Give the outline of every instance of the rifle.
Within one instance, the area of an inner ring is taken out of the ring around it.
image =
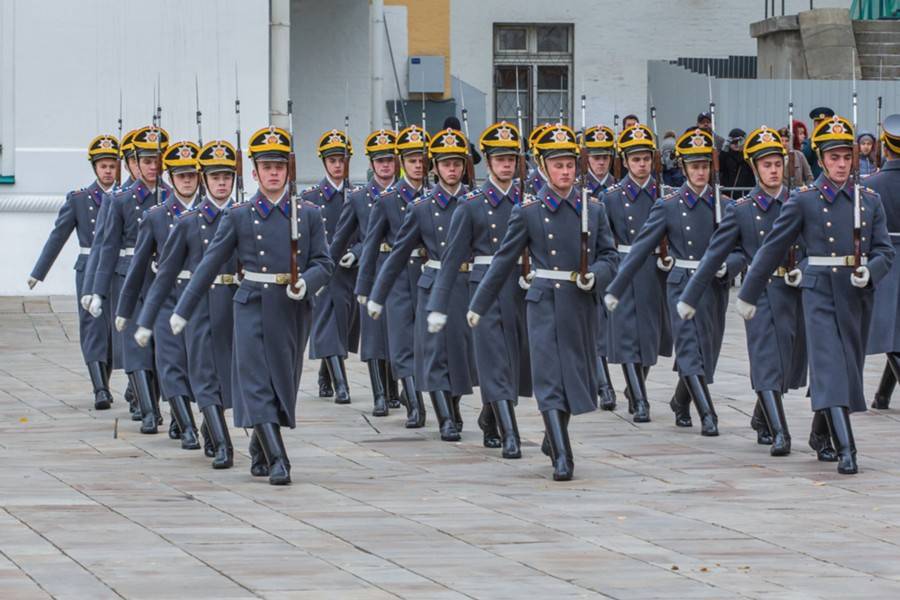
[[[614,176],[617,181],[621,180],[622,172],[622,158],[617,150],[614,155],[613,168],[613,172]],[[616,144],[618,143],[619,131],[619,115],[614,113],[614,135]]]
[[[296,184],[296,162],[292,107],[292,100],[287,101],[287,113],[289,122],[290,138],[290,149],[288,165],[288,183],[291,221],[290,230],[290,286],[293,293],[298,293],[299,271],[297,259],[299,231],[297,222],[298,212],[298,204]]]
[[[519,182],[519,192],[520,202],[524,201],[526,175],[526,153],[522,113],[519,96],[518,75],[518,66],[515,66],[515,73],[516,115],[519,134],[519,140],[520,154],[517,166]],[[527,247],[522,253],[522,277],[527,280],[531,270],[530,265],[530,255]]]
[[[161,198],[161,189],[163,173],[163,166],[161,142],[162,135],[161,120],[161,83],[160,76],[158,73],[157,88],[157,102],[155,119],[157,126],[157,176],[155,196],[156,205],[159,205]]]
[[[426,140],[427,136],[426,121],[427,116],[426,111],[425,93],[423,91],[421,95],[421,113],[422,135],[422,140],[424,167],[423,182],[423,195],[429,191],[429,183],[428,179],[429,163],[428,148]],[[423,70],[422,79],[422,87],[424,91],[424,72]]]
[[[858,140],[853,142],[852,162],[853,198],[854,205],[853,226],[854,266],[858,268],[861,266],[861,201],[860,178],[860,152]],[[852,121],[854,136],[857,130],[858,108],[858,98],[855,71],[855,50],[854,48],[851,68],[853,75],[852,102]]]
[[[662,198],[663,176],[661,152],[659,144],[656,114],[656,107],[651,105],[650,110],[652,133],[654,140],[655,149],[653,153],[653,170],[656,177],[656,188],[657,192],[656,197],[658,199]],[[659,258],[665,261],[668,257],[668,241],[667,236],[663,236],[659,244]]]
[[[469,138],[468,113],[465,105],[463,85],[461,80],[457,79],[460,94],[461,106],[461,113],[465,137],[468,143]],[[466,150],[466,176],[467,184],[473,187],[475,186],[474,162],[468,147]]]
[[[883,98],[880,94],[877,98],[877,136],[875,144],[875,159],[876,167],[880,169],[882,166],[883,161],[882,150],[882,143],[881,138],[883,130],[882,113],[882,102]],[[879,73],[879,80],[883,82],[883,57],[880,62]]]
[[[588,239],[589,219],[588,221],[589,204],[587,187],[588,171],[588,162],[584,136],[586,129],[586,94],[581,94],[581,113],[582,145],[580,149],[580,156],[582,183],[581,196],[581,238],[580,275],[582,283],[587,284],[588,262]]]
[[[397,100],[396,97],[393,101],[394,106],[393,115],[393,123],[395,136],[399,137],[400,129],[400,121],[397,106]],[[399,180],[401,175],[402,166],[399,154],[395,152],[394,154],[395,162],[395,174],[394,176],[395,180]]]
[[[236,138],[236,163],[235,176],[236,194],[238,202],[244,202],[243,172],[243,163],[241,143],[240,110],[240,102],[238,92],[237,65],[235,63],[235,104],[236,128],[235,132]]]
[[[119,102],[119,114],[117,123],[118,125],[118,140],[121,151],[123,122],[123,97],[121,88],[120,87]],[[122,163],[123,159],[120,158],[116,173],[115,184],[117,188],[121,185]]]
[[[719,150],[716,144],[715,123],[715,102],[713,101],[710,70],[709,65],[707,65],[707,74],[711,133],[713,150],[712,155],[711,174],[713,183],[714,195],[714,227],[717,227],[720,222],[722,217],[721,210],[721,190],[719,174]]]
[[[202,148],[203,144],[201,118],[202,114],[200,109],[199,90],[199,81],[198,76],[195,72],[195,89],[196,121],[198,133],[198,145]],[[204,188],[203,177],[201,176],[200,178],[198,191],[200,196],[204,196],[205,192]]]
[[[792,93],[792,66],[789,62],[789,91],[788,114],[788,126],[787,130],[788,134],[788,154],[787,165],[788,171],[787,182],[788,194],[790,194],[794,186],[794,174],[795,166],[793,126],[794,107]],[[795,244],[792,244],[788,253],[788,262],[787,267],[788,271],[792,271],[796,266],[796,261]]]

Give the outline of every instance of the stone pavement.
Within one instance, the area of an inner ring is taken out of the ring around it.
[[[900,410],[874,411],[853,417],[862,473],[854,477],[838,476],[833,464],[818,463],[805,443],[811,414],[801,393],[788,396],[787,411],[795,442],[792,456],[772,459],[747,425],[754,399],[749,389],[742,325],[732,311],[718,379],[712,387],[723,435],[712,440],[676,427],[666,404],[675,380],[668,361],[651,372],[649,383],[654,422],[636,427],[621,408],[614,414],[597,412],[573,420],[576,480],[554,484],[547,459],[538,451],[543,427],[533,400],[523,401],[519,410],[525,457],[511,462],[482,447],[475,423],[479,397],[464,398],[465,439],[457,444],[440,443],[431,413],[425,430],[404,430],[402,413],[379,419],[369,417],[368,375],[361,364],[351,359],[352,406],[337,406],[316,396],[315,365],[307,363],[301,387],[299,428],[286,434],[295,485],[277,489],[249,476],[245,432],[231,430],[239,453],[234,470],[214,472],[200,451],[185,452],[165,435],[140,435],[121,401],[124,377],[114,375],[115,403],[111,411],[95,412],[77,344],[74,298],[0,298],[0,598],[355,598],[679,598],[900,598]],[[872,360],[866,378],[871,393],[884,361]]]

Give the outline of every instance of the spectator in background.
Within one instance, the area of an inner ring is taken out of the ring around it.
[[[821,167],[819,164],[817,153],[812,149],[810,137],[806,137],[801,145],[801,150],[806,158],[811,168],[814,179],[818,177],[821,172]],[[813,131],[814,133],[819,123],[834,116],[834,111],[827,107],[818,107],[811,110],[809,116],[813,123]]]
[[[875,136],[867,131],[861,131],[857,137],[857,143],[859,147],[859,158],[860,176],[863,177],[874,174],[878,171],[875,160]]]
[[[808,137],[808,131],[805,123],[799,120],[793,120],[792,127],[792,142],[794,150],[801,150],[801,147]],[[782,131],[788,131],[785,127]],[[785,135],[781,137],[786,140]]]
[[[679,167],[675,152],[676,141],[677,137],[674,131],[668,130],[664,135],[660,145],[661,158],[663,170],[663,182],[666,186],[679,187],[684,183],[684,175],[682,171]]]
[[[707,112],[701,112],[697,118],[697,127],[713,134],[712,127],[711,114]],[[715,149],[720,151],[724,149],[724,141],[722,137],[715,133],[714,137],[715,145]]]
[[[802,152],[799,149],[800,143],[797,142],[798,123],[804,136],[806,133],[806,129],[802,122],[795,120],[793,130],[795,138],[793,141],[794,148],[788,148],[788,128],[784,127],[779,130],[783,145],[789,153],[788,160],[784,170],[784,183],[796,187],[812,183],[813,177],[810,166]],[[793,165],[793,172],[788,170]],[[793,176],[789,179],[790,173]]]
[[[622,127],[623,125],[623,130],[634,125],[639,124],[639,120],[637,116],[633,114],[630,114],[624,117]]]
[[[746,133],[738,128],[730,130],[726,149],[719,154],[719,163],[720,184],[730,196],[737,198],[746,194],[756,183],[753,171],[749,164],[744,160],[743,153],[744,140]],[[749,188],[737,190],[733,188]]]

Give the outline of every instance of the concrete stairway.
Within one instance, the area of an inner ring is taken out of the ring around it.
[[[877,79],[894,80],[900,79],[900,20],[865,21],[855,20],[852,22],[863,80]]]

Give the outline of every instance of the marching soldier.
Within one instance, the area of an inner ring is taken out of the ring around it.
[[[762,414],[754,419],[760,442],[771,444],[770,453],[773,457],[790,454],[791,440],[782,402],[782,394],[790,389],[797,389],[806,385],[805,339],[803,333],[800,285],[803,271],[797,266],[799,246],[792,246],[776,269],[767,279],[768,284],[759,299],[756,318],[745,322],[751,384],[757,395],[757,410]],[[757,185],[748,195],[728,205],[720,225],[714,233],[701,262],[682,294],[677,306],[680,317],[686,320],[693,319],[702,295],[729,256],[736,250],[743,266],[753,259],[788,199],[788,192],[782,184],[786,153],[781,138],[775,130],[763,126],[746,137],[743,150],[744,157],[756,175]]]
[[[524,250],[528,249],[535,275],[526,294],[528,333],[534,391],[546,430],[542,451],[550,457],[554,468],[553,480],[570,480],[574,472],[574,459],[568,433],[569,417],[595,410],[597,405],[596,342],[599,294],[615,274],[618,259],[604,209],[596,199],[590,199],[585,232],[582,211],[582,196],[575,187],[576,161],[579,150],[574,133],[566,126],[558,124],[544,130],[535,144],[540,165],[547,177],[547,184],[536,197],[527,195],[521,206],[513,210],[508,230],[469,306],[468,323],[475,328],[497,299]]]
[[[891,395],[900,376],[900,305],[900,261],[895,260],[888,275],[882,279],[875,291],[872,325],[867,343],[867,354],[886,354],[887,361],[872,407],[878,409],[889,409]],[[880,194],[886,216],[889,235],[896,252],[900,247],[900,115],[890,115],[884,120],[881,138],[884,161],[879,172],[866,179],[866,185]]]
[[[179,141],[168,146],[163,156],[163,166],[169,173],[174,189],[165,202],[147,210],[141,221],[134,253],[120,295],[116,313],[115,327],[119,331],[123,331],[136,312],[139,298],[146,304],[153,277],[161,258],[163,249],[178,217],[193,207],[199,191],[198,159],[200,147],[192,141]],[[190,404],[193,398],[189,377],[187,351],[184,338],[173,335],[168,328],[168,320],[181,292],[181,286],[171,285],[164,288],[157,287],[153,310],[158,313],[151,325],[155,338],[154,348],[157,378],[162,396],[169,402],[172,416],[169,432],[170,439],[181,439],[182,448],[188,450],[200,449],[200,445]],[[147,347],[150,328],[145,328],[139,336],[135,331],[135,341],[142,347]]]
[[[521,204],[521,189],[512,182],[517,170],[517,160],[521,160],[519,132],[513,125],[502,122],[489,126],[480,137],[480,150],[486,158],[489,177],[481,188],[465,196],[453,214],[448,235],[448,241],[427,307],[429,332],[436,333],[447,324],[449,313],[467,305],[491,263],[506,233],[513,208]],[[499,292],[499,299],[485,312],[478,328],[473,331],[473,342],[483,406],[478,422],[483,431],[485,447],[501,447],[503,458],[521,458],[520,442],[514,408],[519,396],[531,397],[531,381],[528,348],[522,271],[509,273]],[[471,258],[472,262],[468,291],[458,283],[460,269]]]
[[[400,161],[404,175],[396,184],[389,187],[377,198],[372,208],[359,262],[359,271],[355,291],[359,303],[365,307],[376,277],[397,239],[402,224],[413,202],[422,195],[428,165],[427,148],[431,138],[419,126],[411,125],[398,134],[395,151]],[[415,379],[414,358],[414,331],[417,284],[423,268],[424,248],[415,248],[409,254],[405,269],[388,290],[385,311],[390,362],[394,373],[402,382],[407,400],[407,428],[421,428],[425,425],[426,413],[420,387],[425,381]]]
[[[363,242],[373,207],[381,194],[395,183],[397,164],[395,156],[396,134],[392,131],[382,129],[369,134],[365,144],[365,152],[369,160],[373,175],[366,185],[353,190],[343,208],[330,248],[332,258],[339,266],[349,269],[357,265],[362,254]],[[360,305],[360,357],[367,365],[373,392],[373,417],[387,416],[390,408],[399,408],[399,400],[394,407],[389,405],[388,389],[393,379],[389,362],[388,338],[386,320],[377,321],[368,316],[364,306]]]
[[[243,279],[233,298],[234,316],[234,351],[232,368],[235,426],[254,428],[250,446],[252,475],[268,477],[271,485],[290,484],[290,464],[279,428],[296,426],[296,401],[302,368],[303,354],[312,327],[312,308],[309,299],[328,282],[334,267],[328,252],[320,209],[314,204],[291,197],[293,172],[288,163],[293,154],[290,133],[271,125],[256,132],[250,138],[249,150],[259,191],[246,202],[235,205],[223,213],[215,234],[204,255],[183,292],[171,318],[172,332],[180,333],[199,305],[207,297],[210,287],[221,273],[223,265],[236,255],[243,272]],[[298,278],[294,287],[291,256],[295,246]],[[296,238],[292,233],[292,214],[296,210]]]
[[[415,381],[421,390],[429,392],[438,421],[442,441],[459,441],[463,422],[459,408],[461,395],[471,394],[475,379],[471,334],[465,323],[464,307],[467,291],[469,263],[458,267],[465,275],[457,279],[454,297],[463,303],[454,305],[447,327],[438,334],[427,333],[427,306],[446,248],[451,218],[466,190],[461,181],[469,148],[468,141],[460,131],[445,129],[433,135],[429,147],[429,155],[434,161],[438,184],[421,198],[415,201],[406,214],[390,254],[379,271],[367,303],[368,312],[375,320],[380,316],[391,288],[405,274],[411,253],[419,247],[424,247],[428,257],[417,284],[414,331],[414,357]]]
[[[103,218],[102,232],[95,271],[89,312],[96,318],[101,318],[103,301],[110,300],[109,308],[116,307],[134,251],[139,227],[145,211],[154,206],[157,200],[164,203],[172,192],[161,181],[161,153],[168,148],[168,135],[165,130],[154,126],[140,128],[134,135],[132,142],[135,148],[138,180],[130,187],[112,196],[108,201],[109,206]],[[141,348],[132,337],[136,327],[132,324],[121,332],[122,365],[131,382],[141,414],[141,433],[154,434],[162,420],[158,406],[159,389],[154,373],[154,355],[152,347]]]
[[[204,449],[214,469],[230,468],[233,464],[233,448],[224,414],[233,405],[231,376],[233,341],[233,298],[238,286],[236,257],[232,256],[221,265],[206,293],[206,298],[198,303],[193,317],[186,326],[185,339],[190,388],[203,415]],[[216,140],[207,143],[199,152],[198,159],[207,193],[196,208],[179,216],[163,248],[158,270],[137,320],[139,326],[135,336],[139,344],[147,345],[159,318],[160,311],[171,301],[170,289],[178,299],[204,255],[222,220],[222,214],[230,206],[236,171],[236,150],[228,141]],[[171,308],[163,314],[171,315]]]
[[[329,397],[334,395],[336,404],[348,404],[351,400],[344,362],[348,354],[351,337],[350,333],[354,310],[353,289],[357,271],[354,260],[343,256],[327,286],[313,299],[314,313],[309,353],[311,359],[321,359],[319,378],[320,397]],[[343,131],[331,130],[320,136],[317,153],[324,165],[326,174],[320,183],[302,192],[301,198],[320,207],[327,243],[331,244],[344,205],[349,184],[349,158],[352,154],[352,144]]]
[[[878,194],[852,180],[854,131],[849,121],[836,115],[819,123],[812,136],[812,145],[824,170],[813,186],[800,187],[784,206],[765,242],[756,254],[738,296],[737,309],[744,319],[752,319],[757,311],[756,305],[770,277],[798,236],[802,238],[807,254],[801,285],[810,367],[810,393],[814,416],[810,442],[820,461],[838,461],[838,473],[849,474],[857,473],[856,450],[848,412],[866,411],[862,379],[865,343],[871,321],[874,287],[890,270],[895,253],[887,229],[885,212]]]
[[[650,422],[650,408],[646,392],[645,380],[651,366],[656,364],[659,356],[671,356],[671,333],[666,306],[665,281],[666,264],[659,265],[659,246],[648,254],[642,255],[633,276],[623,287],[616,310],[608,314],[606,326],[600,330],[605,344],[606,356],[612,363],[621,364],[626,381],[629,410],[634,422]],[[656,150],[654,135],[647,126],[638,124],[623,130],[619,135],[618,146],[626,168],[626,174],[622,181],[607,190],[600,197],[608,216],[619,254],[623,259],[628,256],[654,205],[660,195],[657,181],[652,177],[653,155]],[[609,410],[615,407],[615,399],[613,395],[610,409],[601,405]]]
[[[687,181],[676,191],[655,202],[643,226],[633,240],[628,254],[621,263],[619,272],[608,288],[604,301],[610,311],[615,311],[628,287],[661,242],[667,240],[668,261],[660,261],[665,268],[671,268],[667,280],[667,298],[675,348],[677,372],[684,384],[670,403],[676,417],[676,426],[691,426],[689,403],[692,398],[702,421],[702,436],[718,436],[717,418],[707,384],[712,382],[724,334],[725,316],[728,300],[729,283],[740,269],[741,261],[735,254],[728,257],[727,264],[717,270],[715,281],[708,286],[697,304],[698,317],[687,322],[678,317],[675,306],[699,263],[718,221],[721,208],[716,206],[717,198],[709,184],[713,153],[713,136],[703,128],[688,129],[677,141],[676,150]]]
[[[76,274],[76,297],[80,299],[85,291],[83,286],[87,261],[94,240],[97,215],[106,198],[114,189],[120,162],[119,141],[112,135],[104,134],[94,138],[88,146],[88,159],[91,163],[96,179],[88,187],[68,193],[51,232],[27,282],[31,290],[44,279],[73,231],[78,235],[79,254],[74,267]],[[109,375],[113,367],[109,317],[94,319],[79,302],[78,311],[81,349],[93,387],[95,410],[108,410],[113,399],[109,391]]]

